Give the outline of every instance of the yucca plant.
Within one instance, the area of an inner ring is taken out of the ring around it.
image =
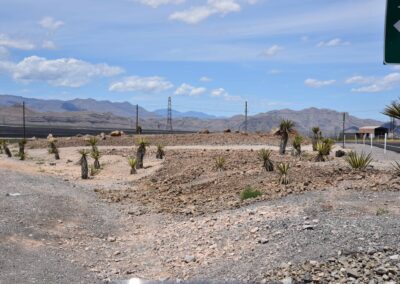
[[[317,146],[318,140],[319,142],[322,138],[322,135],[319,127],[312,127],[312,129],[311,129],[313,134],[312,139],[312,145],[313,151],[317,151]]]
[[[400,101],[392,101],[391,104],[386,106],[383,112],[383,114],[387,115],[388,116],[396,119],[400,119]]]
[[[163,159],[165,155],[165,153],[163,145],[159,144],[157,146],[156,158],[159,159]]]
[[[94,169],[99,170],[101,167],[99,160],[101,156],[101,154],[98,150],[96,146],[96,150],[91,149],[93,150],[91,152],[91,156],[94,160],[94,161],[93,165]]]
[[[322,140],[317,142],[316,148],[317,154],[316,158],[316,162],[323,162],[326,160],[326,156],[330,156],[329,155],[332,149],[333,144],[333,140],[329,139],[324,139]]]
[[[131,169],[130,174],[136,174],[136,168],[137,162],[136,158],[132,157],[129,157],[128,159],[128,163]]]
[[[244,190],[242,191],[240,195],[240,199],[243,201],[247,199],[255,198],[262,195],[262,193],[258,190],[257,190],[250,186],[246,186]]]
[[[48,145],[49,149],[48,150],[49,154],[54,154],[56,160],[59,160],[60,158],[59,154],[59,150],[57,146],[57,140],[53,139],[52,138],[49,142],[49,147]]]
[[[12,154],[9,148],[8,149],[8,144],[4,139],[2,142],[2,146],[4,150],[4,151],[9,158],[13,157],[12,156]]]
[[[223,171],[225,167],[225,162],[226,162],[224,157],[220,156],[215,158],[215,168],[219,171]]]
[[[138,147],[137,152],[136,160],[137,160],[136,168],[139,169],[143,168],[143,164],[144,158],[146,151],[146,147],[150,145],[149,144],[144,138],[139,138],[137,142]]]
[[[89,170],[88,166],[87,157],[89,155],[89,151],[85,149],[83,149],[78,151],[81,156],[79,162],[81,166],[81,178],[84,179],[88,179],[89,175]]]
[[[283,155],[285,154],[288,141],[289,137],[289,134],[294,132],[295,131],[294,128],[295,124],[293,121],[289,120],[283,119],[280,123],[278,131],[277,130],[276,135],[279,135],[281,138],[280,144],[280,148],[279,152],[282,156]]]
[[[260,158],[263,162],[263,166],[266,171],[272,171],[274,170],[274,166],[271,160],[271,157],[272,151],[267,149],[261,149],[259,152],[259,156]]]
[[[289,178],[288,174],[290,167],[289,163],[279,163],[277,167],[279,174],[279,183],[285,185],[287,185],[289,182]]]
[[[25,160],[26,156],[25,151],[25,146],[27,142],[25,139],[22,140],[18,142],[19,147],[19,151],[18,155],[20,158],[20,160]]]
[[[294,139],[292,144],[293,148],[293,155],[298,156],[302,155],[301,154],[301,144],[303,143],[304,139],[302,136],[298,135],[296,135]]]
[[[98,152],[98,150],[97,145],[99,140],[94,136],[91,136],[87,142],[87,145],[92,147],[92,152]]]
[[[352,151],[347,155],[345,159],[352,169],[359,170],[363,170],[367,168],[373,160],[371,156],[371,153],[367,154],[366,154],[363,152],[359,153]]]

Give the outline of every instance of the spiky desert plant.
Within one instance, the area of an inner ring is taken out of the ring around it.
[[[216,157],[214,163],[215,161],[215,166],[216,170],[221,171],[223,171],[225,167],[225,162],[226,162],[224,157],[220,156],[218,157]]]
[[[247,199],[255,198],[262,195],[262,193],[258,190],[257,190],[250,186],[246,186],[244,190],[242,191],[240,195],[240,199],[243,201]]]
[[[2,146],[4,150],[4,151],[9,158],[13,157],[12,156],[12,154],[9,148],[8,149],[8,144],[4,139],[2,142]]]
[[[130,174],[136,174],[136,168],[137,162],[136,158],[132,157],[128,157],[128,163],[131,169]]]
[[[156,158],[159,159],[163,159],[165,155],[164,146],[160,144],[158,144],[157,147]]]
[[[280,122],[279,129],[279,130],[275,133],[281,137],[279,154],[283,155],[285,154],[288,141],[289,137],[289,134],[294,132],[294,128],[295,124],[293,121],[284,119]]]
[[[294,139],[292,144],[294,152],[293,150],[293,152],[295,156],[300,156],[301,154],[301,144],[303,143],[304,139],[302,136],[298,135],[296,135]]]
[[[25,160],[26,156],[25,151],[25,146],[27,142],[24,138],[23,140],[22,140],[18,142],[19,150],[18,155],[20,158],[20,160]]]
[[[88,166],[87,157],[89,155],[89,151],[85,149],[82,149],[78,151],[81,156],[79,162],[81,166],[81,178],[84,179],[88,179],[89,174],[89,170]]]
[[[144,158],[146,151],[146,147],[150,145],[149,144],[144,138],[139,138],[137,142],[138,147],[137,152],[136,160],[137,160],[136,168],[139,169],[143,168],[143,164]]]
[[[316,151],[317,151],[317,155],[315,161],[318,162],[323,162],[326,160],[326,156],[330,156],[329,155],[332,149],[334,143],[332,139],[324,139],[322,140],[317,142]]]
[[[285,185],[289,183],[289,178],[288,174],[290,167],[289,163],[279,163],[277,167],[279,174],[279,183]]]
[[[370,164],[372,161],[371,153],[367,154],[363,153],[365,152],[358,153],[353,151],[349,153],[345,159],[352,169],[359,170],[363,170],[367,168]]]
[[[98,152],[98,150],[97,145],[99,140],[94,136],[91,136],[87,142],[87,145],[92,147],[92,152]]]
[[[388,116],[396,119],[400,119],[400,101],[393,101],[389,104],[391,105],[387,105],[382,113]]]
[[[59,154],[59,150],[57,146],[57,140],[53,139],[52,138],[49,142],[49,150],[48,148],[49,154],[54,154],[56,160],[59,160],[60,158]]]
[[[317,145],[318,141],[320,141],[322,137],[322,135],[319,127],[312,127],[312,129],[311,129],[313,134],[312,139],[312,145],[313,151],[317,151]]]
[[[400,163],[396,161],[392,164],[393,174],[395,176],[400,177]]]
[[[260,158],[263,162],[263,166],[266,171],[272,171],[274,170],[274,166],[271,160],[271,157],[272,151],[267,149],[261,149],[259,152],[259,156]]]
[[[97,148],[95,149],[97,150],[92,150],[91,152],[91,156],[94,160],[94,161],[93,165],[94,169],[99,170],[101,167],[99,160],[101,156],[101,154]]]

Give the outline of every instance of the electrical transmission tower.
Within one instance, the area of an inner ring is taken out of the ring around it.
[[[245,105],[245,117],[244,130],[246,134],[248,129],[248,124],[247,120],[248,116],[248,105],[246,100]]]
[[[168,105],[167,122],[167,130],[171,132],[173,131],[172,122],[172,106],[171,97],[168,97]]]

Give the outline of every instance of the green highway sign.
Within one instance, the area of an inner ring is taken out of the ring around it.
[[[385,29],[385,45],[384,64],[400,64],[400,0],[387,0],[387,7]]]

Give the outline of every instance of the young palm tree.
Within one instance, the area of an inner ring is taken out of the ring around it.
[[[2,146],[4,150],[4,151],[9,158],[13,157],[12,156],[10,149],[9,150],[8,145],[6,141],[4,139],[2,142]]]
[[[273,151],[265,149],[261,149],[259,153],[259,156],[263,162],[263,167],[264,167],[266,171],[272,171],[274,170],[274,166],[270,158]]]
[[[277,168],[280,176],[279,181],[280,184],[287,185],[289,182],[288,171],[289,173],[290,165],[287,163],[282,163],[278,164]]]
[[[160,144],[158,145],[157,146],[156,158],[158,159],[163,159],[165,155],[164,147]]]
[[[321,139],[322,135],[319,127],[313,127],[312,130],[313,134],[312,141],[312,145],[313,151],[316,151],[317,149],[317,142]]]
[[[283,155],[285,154],[288,141],[289,137],[289,134],[294,132],[294,128],[295,124],[293,121],[283,119],[280,123],[279,129],[276,134],[280,136],[281,137],[280,148],[279,154]]]
[[[81,156],[80,160],[79,162],[81,166],[81,178],[84,179],[88,179],[89,174],[89,170],[88,166],[87,157],[89,153],[90,152],[84,149],[78,151]]]
[[[136,169],[140,169],[143,168],[143,162],[146,151],[146,147],[150,144],[143,138],[140,138],[137,143],[138,145],[136,160],[137,160]]]
[[[98,139],[96,137],[92,136],[91,136],[88,141],[87,144],[92,147],[92,152],[98,152],[97,143],[98,145]]]
[[[91,152],[91,156],[94,160],[94,164],[93,165],[94,169],[98,170],[99,168],[100,170],[101,166],[99,160],[101,156],[100,152],[97,149],[97,146],[96,149],[96,150],[92,150]]]
[[[59,160],[60,159],[59,152],[56,142],[58,141],[54,139],[53,139],[49,141],[49,154],[54,154],[56,160]]]
[[[136,174],[136,168],[137,162],[136,158],[130,157],[128,159],[128,163],[131,168],[130,174]]]
[[[25,146],[27,142],[25,139],[22,140],[18,142],[19,147],[19,151],[18,155],[20,158],[20,160],[25,160],[26,156],[25,151]]]
[[[293,145],[292,143],[293,148],[294,152],[293,150],[293,155],[298,156],[302,155],[301,154],[301,145],[304,140],[304,138],[302,136],[298,135],[296,135],[293,141]]]

